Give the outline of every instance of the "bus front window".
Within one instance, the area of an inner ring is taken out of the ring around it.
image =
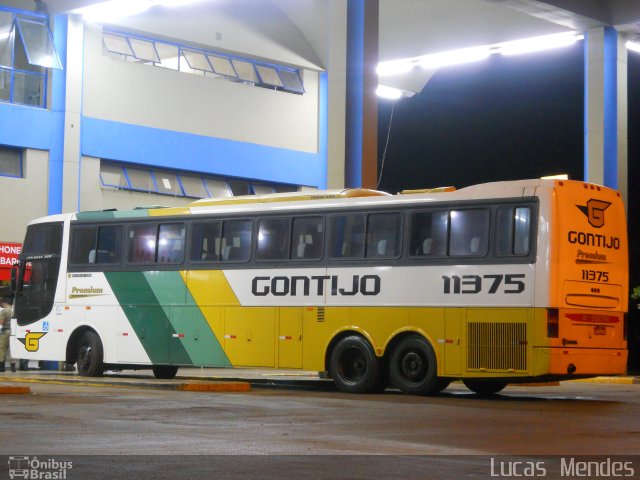
[[[63,226],[62,223],[34,224],[28,228],[19,265],[14,306],[14,311],[19,325],[27,325],[43,318],[52,311],[60,265]]]

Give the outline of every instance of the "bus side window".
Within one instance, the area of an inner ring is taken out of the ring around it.
[[[223,232],[221,242],[221,255],[223,261],[248,261],[251,256],[251,248],[252,224],[251,220],[231,220],[223,222]]]
[[[108,226],[99,227],[98,231],[97,248],[95,259],[95,264],[118,264],[121,262],[122,254],[122,226],[118,225]]]
[[[399,256],[401,243],[400,239],[401,233],[401,216],[397,213],[376,213],[368,215],[367,236],[367,247],[366,254],[367,258],[395,258]]]
[[[157,263],[169,263],[173,264],[182,262],[184,257],[184,247],[185,229],[184,224],[181,223],[177,224],[162,224],[159,226],[157,259]]]
[[[489,224],[489,210],[484,209],[452,210],[450,213],[450,222],[451,224],[449,246],[449,254],[453,256],[485,256],[488,250]]]
[[[136,264],[146,264],[155,262],[156,246],[157,224],[145,224],[141,225],[134,225],[130,226],[129,231],[128,262]]]
[[[319,216],[315,217],[302,217],[293,219],[292,236],[292,259],[318,259],[322,257],[323,245],[323,226],[322,217]]]
[[[365,249],[365,222],[366,218],[364,214],[352,214],[348,215],[337,215],[331,218],[332,225],[331,244],[331,256],[335,258],[363,258]]]
[[[448,212],[422,212],[412,215],[411,220],[410,239],[411,237],[410,248],[411,255],[418,256],[442,256],[446,255],[447,238],[449,219]]]
[[[496,255],[501,256],[525,256],[529,254],[530,250],[531,216],[531,208],[522,206],[512,207],[498,207],[496,222]]]
[[[290,219],[286,218],[272,218],[259,220],[259,227],[257,251],[257,258],[260,260],[285,260],[289,259],[290,238]]]
[[[197,223],[193,225],[191,248],[191,261],[220,261],[220,256],[222,221],[207,223]]]
[[[69,263],[77,265],[90,264],[95,263],[96,236],[97,232],[97,227],[91,226],[93,227],[85,227],[73,228],[71,231],[71,235],[69,253]]]

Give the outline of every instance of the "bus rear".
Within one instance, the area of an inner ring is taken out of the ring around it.
[[[549,228],[549,293],[550,306],[547,310],[546,335],[549,344],[538,357],[539,367],[552,375],[586,376],[624,374],[626,370],[627,350],[625,331],[625,315],[628,303],[628,249],[625,212],[620,193],[609,188],[578,181],[556,181],[550,197],[551,213]]]

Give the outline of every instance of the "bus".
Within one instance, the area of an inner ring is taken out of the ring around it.
[[[511,383],[571,379],[625,373],[627,356],[626,315],[628,296],[628,252],[625,211],[619,191],[581,181],[537,179],[486,183],[460,189],[446,188],[390,194],[362,189],[308,192],[200,200],[181,208],[144,207],[128,211],[106,210],[54,215],[30,222],[14,277],[15,299],[11,349],[14,357],[75,363],[80,376],[97,376],[108,370],[151,368],[157,378],[173,379],[180,367],[254,367],[316,371],[332,379],[339,390],[356,393],[381,391],[390,386],[410,394],[435,394],[457,379],[478,395],[492,395]]]

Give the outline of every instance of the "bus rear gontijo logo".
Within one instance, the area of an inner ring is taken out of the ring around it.
[[[576,205],[577,208],[587,217],[589,224],[596,228],[601,228],[605,223],[604,212],[612,203],[595,199],[591,199],[584,205]]]
[[[30,352],[35,352],[39,350],[39,340],[48,332],[28,332],[24,338],[18,338],[19,341],[25,345],[25,349]]]

